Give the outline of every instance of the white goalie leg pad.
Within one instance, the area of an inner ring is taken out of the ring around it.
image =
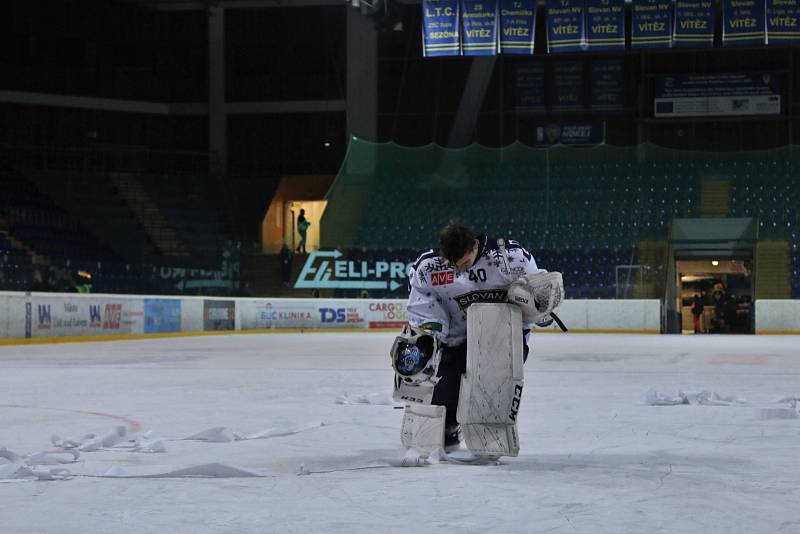
[[[504,303],[475,303],[468,308],[467,337],[467,359],[466,372],[462,377],[457,416],[462,428],[467,448],[477,456],[517,456],[519,451],[517,419],[523,385],[523,347],[521,310],[515,305]]]
[[[401,430],[401,443],[406,448],[413,448],[424,456],[437,449],[444,449],[444,431],[446,410],[445,406],[416,404],[406,404]]]

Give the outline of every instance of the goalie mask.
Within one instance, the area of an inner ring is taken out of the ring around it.
[[[414,385],[429,381],[435,382],[440,358],[440,348],[438,340],[425,330],[406,324],[401,335],[396,338],[391,350],[392,365],[400,380],[407,384]]]

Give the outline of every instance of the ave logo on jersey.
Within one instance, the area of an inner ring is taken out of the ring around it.
[[[454,283],[454,270],[447,270],[449,271],[431,272],[431,285],[434,286],[448,285]]]

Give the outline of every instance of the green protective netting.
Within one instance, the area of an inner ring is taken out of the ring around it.
[[[594,148],[553,147],[542,150],[517,143],[500,149],[475,145],[462,149],[448,149],[435,145],[413,148],[390,143],[374,143],[354,138],[350,144],[346,158],[328,195],[328,206],[321,222],[322,248],[425,248],[436,244],[437,231],[450,220],[457,219],[481,233],[512,236],[539,250],[634,247],[642,239],[666,239],[672,218],[701,217],[701,191],[704,181],[716,179],[730,181],[728,217],[758,217],[761,237],[792,238],[797,223],[800,150],[793,146],[770,150],[717,153],[674,150],[647,144],[630,147],[599,146]]]

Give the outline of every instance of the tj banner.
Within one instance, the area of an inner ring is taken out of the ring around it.
[[[584,10],[584,0],[546,0],[545,4],[548,42],[548,52],[553,53],[583,51],[586,47],[586,40]]]
[[[722,38],[723,46],[749,46],[765,44],[765,5],[764,0],[722,0],[723,14],[723,31]]]
[[[671,0],[633,0],[632,9],[632,31],[631,44],[632,48],[672,48],[672,28],[673,16]]]
[[[500,0],[500,51],[505,54],[519,54],[528,55],[534,53],[534,47],[536,20],[536,0]]]
[[[788,44],[797,44],[800,40],[800,0],[766,0],[767,24],[767,44],[773,45]]]
[[[709,47],[713,46],[715,22],[712,0],[676,0],[675,5],[675,22],[673,38],[675,47]]]
[[[624,0],[585,0],[588,49],[592,51],[625,51],[625,33]]]

